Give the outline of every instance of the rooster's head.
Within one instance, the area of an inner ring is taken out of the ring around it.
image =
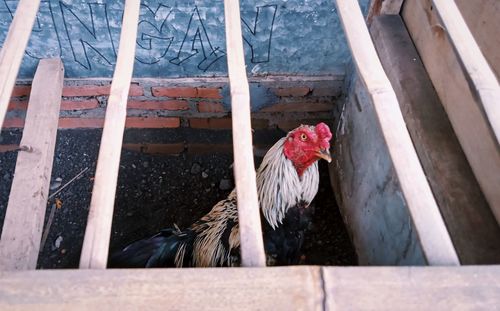
[[[285,155],[293,164],[300,177],[306,169],[316,161],[320,159],[324,159],[331,163],[330,144],[329,142],[332,137],[329,127],[324,123],[320,123],[315,126],[302,125],[288,133],[283,149]]]

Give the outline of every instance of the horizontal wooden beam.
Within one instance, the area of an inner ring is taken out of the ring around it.
[[[18,5],[14,18],[10,26],[9,31],[0,52],[0,131],[3,124],[12,92],[24,54],[32,29],[41,0],[21,0]]]
[[[327,310],[479,310],[495,310],[500,304],[500,266],[463,266],[461,267],[364,267],[354,268],[324,267],[323,272],[325,286]]]
[[[500,85],[468,28],[454,1],[442,0],[423,1],[417,0],[406,0],[402,15],[408,30],[429,74],[435,88],[447,113],[456,134],[471,166],[475,176],[498,222],[500,221]]]
[[[394,91],[383,69],[370,36],[358,3],[354,0],[337,0],[336,4],[355,64],[361,80],[364,84],[372,102],[398,179],[402,190],[402,194],[407,204],[426,259],[430,265],[455,265],[459,264],[458,258],[418,158],[405,123]]]
[[[250,110],[250,96],[245,63],[241,27],[239,0],[225,0],[224,5],[228,70],[231,94],[233,147],[234,153],[234,171],[237,193],[239,230],[241,243],[240,247],[243,266],[265,266],[265,257],[257,191],[255,168],[253,158]]]
[[[111,311],[117,310],[276,310],[494,310],[500,303],[500,266],[437,267],[300,267],[246,268],[174,269],[72,270],[55,270],[0,272],[0,310],[38,310],[42,311],[107,309]]]
[[[35,269],[38,257],[50,183],[55,146],[62,92],[64,73],[63,65],[60,59],[42,59],[39,63],[33,82],[26,117],[26,123],[20,145],[22,149],[18,154],[16,166],[0,242],[0,270],[14,270]]]
[[[126,116],[127,101],[133,70],[140,4],[140,0],[126,0],[121,32],[117,62],[110,91],[97,165],[91,203],[80,262],[80,268],[91,268],[106,269],[112,221],[121,152]]]
[[[19,274],[0,272],[0,310],[21,310],[97,310],[101,309],[110,310],[202,310],[320,310],[322,306],[323,296],[320,280],[320,267],[289,267],[285,268],[217,268],[177,269],[95,270],[37,271],[33,273]]]

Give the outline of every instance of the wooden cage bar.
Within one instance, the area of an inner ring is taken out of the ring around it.
[[[0,131],[3,124],[12,92],[24,54],[33,26],[40,3],[40,0],[21,0],[18,5],[17,11],[11,24],[3,46],[0,52]]]
[[[26,125],[23,132],[20,151],[17,158],[14,177],[9,197],[0,243],[0,270],[14,270],[35,269],[39,252],[50,184],[50,179],[53,163],[64,75],[64,70],[61,58],[40,60],[32,85],[26,117]]]
[[[489,66],[465,22],[454,1],[442,0],[425,1],[407,0],[404,5],[402,13],[403,19],[450,120],[457,137],[465,153],[477,180],[498,222],[500,223],[500,129],[500,86],[495,75]]]
[[[227,51],[228,71],[231,93],[232,125],[234,160],[234,171],[237,193],[241,257],[243,266],[265,266],[265,257],[256,183],[256,177],[253,157],[251,127],[249,86],[246,74],[240,16],[239,0],[225,0],[224,4]]]
[[[361,80],[366,87],[375,109],[391,159],[416,230],[427,262],[431,265],[458,265],[459,261],[433,195],[421,166],[404,121],[395,93],[383,69],[372,41],[358,3],[354,0],[337,0],[336,3],[350,49]]]
[[[90,208],[80,262],[80,268],[106,269],[110,238],[119,167],[119,166],[127,109],[128,95],[132,77],[135,58],[135,51],[140,5],[140,0],[126,0],[125,5],[117,62],[114,74],[109,97],[98,159]]]

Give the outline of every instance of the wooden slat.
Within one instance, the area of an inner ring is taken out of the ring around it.
[[[63,64],[60,59],[45,59],[40,62],[33,81],[21,144],[24,151],[19,151],[0,243],[0,270],[14,270],[35,269],[39,251],[50,183],[61,100],[64,74]]]
[[[336,4],[357,69],[371,99],[398,179],[402,190],[402,194],[407,204],[409,210],[425,256],[430,265],[455,265],[459,263],[456,253],[420,164],[401,113],[396,96],[378,58],[358,3],[354,0],[337,0]]]
[[[3,124],[8,105],[21,63],[29,39],[39,6],[41,0],[21,0],[18,5],[14,18],[10,26],[9,31],[0,52],[0,131]]]
[[[463,266],[461,267],[389,267],[381,268],[377,267],[349,268],[323,268],[323,274],[326,296],[326,310],[450,310],[500,310],[500,266]]]
[[[265,258],[257,192],[255,170],[253,159],[251,128],[249,87],[246,73],[241,29],[239,0],[224,0],[228,70],[231,92],[232,124],[234,159],[234,167],[238,204],[239,230],[240,234],[242,263],[243,266],[265,266]]]
[[[283,267],[281,268],[258,268],[166,269],[118,270],[114,269],[102,270],[69,270],[37,271],[33,273],[0,273],[0,309],[5,311],[10,310],[35,310],[39,311],[74,310],[159,310],[163,311],[174,310],[322,310],[323,296],[320,278],[320,267]]]
[[[451,122],[457,136],[483,192],[498,222],[500,223],[500,168],[500,149],[499,145],[500,131],[500,87],[496,78],[486,61],[472,36],[454,2],[437,0],[432,1],[406,0],[402,14],[403,18]]]
[[[469,0],[455,0],[455,2],[481,50],[488,62],[491,68],[495,73],[498,80],[500,80],[500,37],[497,32],[500,28],[500,1],[496,0],[477,0],[473,1]]]
[[[370,29],[379,57],[396,93],[407,127],[446,224],[462,264],[491,264],[500,262],[500,229],[485,199],[456,137],[450,122],[401,18],[398,14],[375,17]]]
[[[90,268],[105,269],[107,262],[114,204],[125,122],[128,94],[132,76],[134,62],[138,20],[140,5],[140,0],[126,0],[117,61],[110,92],[98,159],[90,208],[80,262],[80,268]]]
[[[194,269],[90,270],[71,270],[0,272],[0,310],[38,310],[42,311],[75,310],[214,310],[498,310],[500,305],[500,266],[436,267],[303,267]]]

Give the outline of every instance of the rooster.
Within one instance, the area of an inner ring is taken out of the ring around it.
[[[298,264],[300,257],[300,250],[303,243],[304,234],[310,223],[312,215],[310,204],[318,190],[319,183],[318,160],[323,159],[331,161],[329,142],[332,136],[329,127],[322,122],[314,126],[302,125],[288,133],[270,148],[257,171],[256,178],[267,265],[281,265]],[[142,267],[193,267],[238,266],[240,262],[240,246],[236,190],[233,190],[227,198],[217,203],[210,212],[184,231],[172,228],[164,229],[152,237],[134,242],[111,256],[109,266],[118,268],[123,267],[135,268]]]

